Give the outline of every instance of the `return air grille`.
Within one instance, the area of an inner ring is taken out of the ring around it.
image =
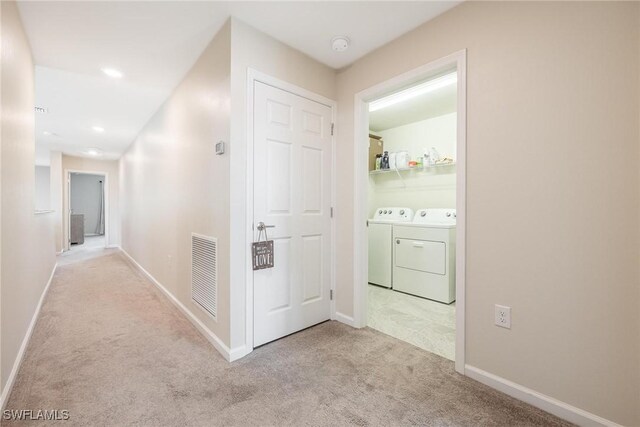
[[[191,242],[192,258],[192,269],[191,282],[192,299],[215,319],[217,314],[217,239],[200,235],[193,233]]]

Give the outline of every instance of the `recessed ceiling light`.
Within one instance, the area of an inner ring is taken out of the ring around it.
[[[103,151],[97,148],[90,148],[86,150],[82,153],[92,156],[101,156],[103,153]]]
[[[369,104],[369,111],[373,112],[410,99],[456,83],[457,81],[457,72],[453,72],[415,86],[376,100]]]
[[[114,78],[121,78],[123,77],[123,73],[116,69],[112,68],[104,68],[103,67],[102,72],[109,77]]]
[[[332,49],[337,52],[342,52],[348,49],[350,42],[349,38],[345,36],[337,36],[332,39],[331,43],[332,45]]]
[[[98,126],[93,126],[92,129],[96,132],[101,133],[105,131],[106,130],[102,127]]]

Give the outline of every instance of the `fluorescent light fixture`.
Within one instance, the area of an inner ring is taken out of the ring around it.
[[[104,74],[111,78],[121,78],[123,77],[123,73],[116,69],[112,68],[103,68],[102,71]]]
[[[95,132],[102,133],[106,130],[102,127],[98,126],[93,126],[92,128]]]
[[[372,112],[400,103],[421,95],[437,90],[456,83],[457,81],[457,71],[449,74],[436,78],[401,91],[373,101],[369,105],[369,111]]]
[[[82,153],[92,156],[100,156],[103,154],[102,150],[101,150],[97,148],[90,148],[86,150]]]

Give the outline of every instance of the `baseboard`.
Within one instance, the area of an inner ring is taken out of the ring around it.
[[[24,338],[13,365],[12,369],[0,398],[0,409],[4,410],[18,373],[26,350],[41,310],[42,305],[52,282],[58,264],[56,263],[53,268],[47,283],[41,295]]]
[[[469,365],[465,365],[465,375],[486,385],[517,399],[578,425],[583,426],[594,426],[623,427],[616,423],[561,401],[495,375],[475,367]]]
[[[229,360],[231,362],[240,359],[250,353],[250,351],[247,351],[246,345],[242,345],[242,346],[232,349],[231,348]]]
[[[244,348],[239,348],[232,351],[201,321],[169,291],[147,271],[128,253],[124,249],[120,248],[126,259],[160,290],[186,317],[213,346],[226,360],[230,362],[244,356]],[[242,353],[242,356],[238,355]]]
[[[339,312],[335,312],[334,319],[335,320],[348,325],[355,328],[356,326],[357,328],[356,323],[354,318],[346,315]]]
[[[104,246],[109,249],[115,248],[116,249],[121,249],[120,245],[116,244],[111,244]]]

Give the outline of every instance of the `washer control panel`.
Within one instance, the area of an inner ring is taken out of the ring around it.
[[[413,210],[411,208],[403,207],[381,207],[376,210],[373,219],[378,220],[384,220],[404,222],[409,222],[413,220],[414,214]]]

